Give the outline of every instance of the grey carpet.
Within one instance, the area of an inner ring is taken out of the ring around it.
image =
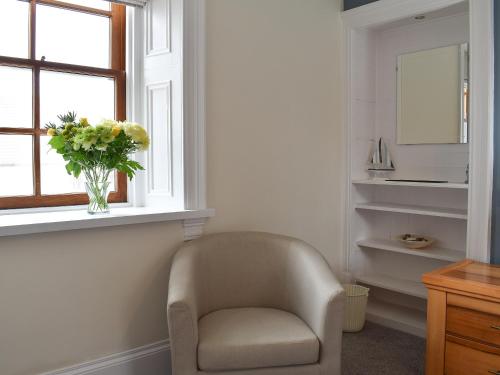
[[[398,331],[367,322],[363,331],[356,333],[344,333],[343,338],[342,367],[342,375],[420,375],[424,374],[425,355],[425,340],[421,338]]]

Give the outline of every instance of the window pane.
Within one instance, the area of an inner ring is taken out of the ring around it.
[[[29,48],[29,3],[16,0],[0,0],[0,55],[14,57],[28,58]]]
[[[108,1],[100,0],[64,0],[64,2],[78,5],[82,5],[88,7],[104,10],[110,10],[110,4]]]
[[[85,179],[83,174],[77,179],[66,172],[65,165],[66,163],[61,155],[56,153],[48,144],[50,137],[46,136],[41,136],[41,189],[43,195],[57,194],[78,193],[85,192]],[[111,185],[110,191],[114,190],[115,176],[111,174],[110,179]]]
[[[91,124],[95,124],[103,119],[110,119],[114,118],[114,80],[109,78],[95,77],[91,76],[47,71],[41,71],[40,76],[40,96],[41,128],[49,121],[59,124],[57,116],[71,111],[75,111],[79,117],[86,117]]]
[[[41,159],[41,190],[43,195],[85,192],[84,179],[82,175],[77,179],[67,173],[65,167],[66,163],[61,155],[51,148],[48,144],[50,137],[42,135],[40,145]]]
[[[0,66],[0,127],[21,127],[25,128],[32,127],[32,69],[16,68]]]
[[[20,196],[33,195],[33,147],[32,136],[20,135],[0,135],[0,196]]]
[[[49,6],[37,5],[36,59],[41,59],[44,55],[47,61],[108,68],[110,64],[110,23],[109,18]]]

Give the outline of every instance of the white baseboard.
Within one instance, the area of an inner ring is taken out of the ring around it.
[[[426,336],[426,312],[408,307],[385,302],[376,299],[372,299],[368,301],[366,313],[366,319],[369,321],[414,335],[425,338]]]
[[[393,319],[370,314],[371,313],[367,313],[366,320],[380,325],[400,331],[413,335],[426,339],[426,332],[425,328],[415,325],[403,322]]]
[[[39,375],[171,375],[170,362],[170,347],[168,339],[136,348],[120,353],[118,353],[80,364],[44,373]]]

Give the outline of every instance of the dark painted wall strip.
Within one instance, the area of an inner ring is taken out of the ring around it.
[[[344,10],[348,10],[354,8],[374,2],[379,0],[344,0]]]
[[[491,263],[500,264],[500,37],[496,37],[495,40],[495,115],[494,142],[494,156],[495,160],[494,165],[494,176],[493,199],[492,230],[492,236]],[[500,4],[495,3],[494,11],[495,21],[495,36],[500,36]]]

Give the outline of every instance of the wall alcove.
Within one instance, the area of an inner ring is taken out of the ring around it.
[[[381,0],[362,7],[343,12],[346,53],[345,127],[346,139],[347,196],[344,271],[356,282],[367,285],[372,289],[367,314],[368,319],[421,336],[425,335],[427,293],[420,279],[423,273],[465,258],[487,261],[489,257],[492,176],[493,82],[493,3],[489,1],[482,2],[450,0]],[[469,142],[464,144],[431,144],[399,145],[396,137],[398,102],[398,56],[414,52],[467,43],[469,50],[468,89],[470,89],[468,126]],[[444,180],[448,183],[393,182],[372,179],[367,170],[367,161],[373,142],[381,137],[385,140],[397,169],[390,178],[405,179]],[[436,238],[436,243],[428,250],[409,250],[395,240],[396,235],[405,233],[417,233]],[[465,184],[467,164],[470,168],[469,182]]]

